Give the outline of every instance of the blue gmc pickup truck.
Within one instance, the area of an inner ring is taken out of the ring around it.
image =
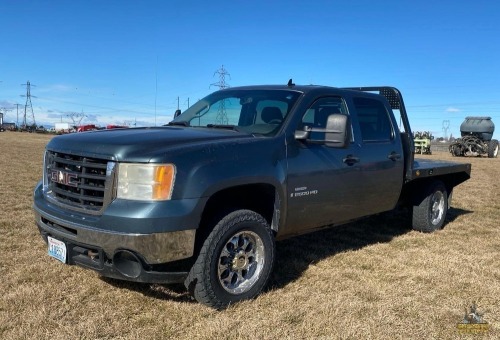
[[[253,298],[263,289],[273,268],[276,240],[313,231],[404,206],[412,213],[413,229],[429,232],[442,228],[451,200],[453,188],[470,177],[471,165],[414,159],[412,134],[402,97],[397,89],[390,87],[339,88],[321,86],[297,86],[291,82],[283,86],[253,86],[224,89],[209,95],[175,118],[166,126],[77,133],[55,137],[48,144],[44,155],[43,178],[34,189],[34,208],[36,223],[47,246],[49,255],[66,264],[89,268],[103,276],[139,282],[172,283],[183,282],[191,294],[200,302],[218,309],[241,300]]]

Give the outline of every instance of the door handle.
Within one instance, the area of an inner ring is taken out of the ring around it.
[[[391,160],[395,161],[401,158],[401,155],[395,152],[390,152],[392,153],[387,156],[390,160]]]
[[[343,162],[350,166],[351,166],[356,163],[357,163],[361,160],[357,157],[355,157],[351,155],[347,155],[343,160]]]

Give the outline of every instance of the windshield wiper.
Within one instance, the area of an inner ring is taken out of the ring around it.
[[[183,126],[188,127],[190,126],[189,122],[185,121],[172,121],[168,123],[167,126]]]
[[[238,126],[233,125],[217,124],[207,124],[206,127],[209,128],[227,129],[232,130],[239,131],[237,127]]]

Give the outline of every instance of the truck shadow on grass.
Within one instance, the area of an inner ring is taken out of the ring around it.
[[[189,294],[183,284],[174,284],[168,285],[158,284],[140,283],[120,280],[104,277],[100,277],[101,280],[119,289],[125,289],[135,291],[152,298],[177,302],[196,302]]]
[[[358,250],[370,245],[381,243],[387,243],[397,237],[412,231],[410,213],[405,208],[373,216],[343,225],[330,227],[316,232],[277,242],[277,252],[275,268],[268,285],[267,290],[283,288],[288,284],[298,279],[308,267],[326,258],[345,252]],[[445,228],[447,224],[453,221],[458,217],[473,212],[468,210],[450,208],[446,217]]]
[[[327,258],[343,252],[358,250],[373,244],[390,242],[394,238],[412,231],[409,213],[405,210],[398,210],[377,215],[344,225],[331,227],[323,230],[277,242],[277,247],[275,268],[265,291],[280,289],[299,278],[309,266]],[[148,297],[176,302],[196,302],[188,293],[183,284],[174,284],[170,285],[137,283],[101,277],[103,281],[117,288],[136,291]],[[467,210],[452,208],[448,211],[445,225],[453,221],[458,217],[473,212]]]

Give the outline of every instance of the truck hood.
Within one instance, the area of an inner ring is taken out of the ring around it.
[[[117,129],[68,134],[55,137],[47,145],[48,150],[90,157],[117,161],[138,162],[148,162],[163,156],[168,152],[182,148],[188,150],[193,147],[206,147],[215,143],[221,143],[234,142],[239,139],[248,139],[254,137],[250,134],[226,129],[183,127],[170,127],[164,127]]]

